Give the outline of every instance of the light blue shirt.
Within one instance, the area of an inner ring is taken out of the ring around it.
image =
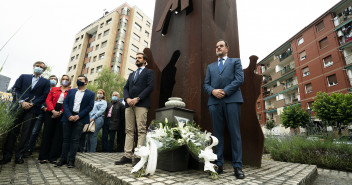
[[[226,56],[224,57],[222,57],[223,60],[222,61],[224,66],[226,60],[227,60],[228,57]],[[219,67],[220,60],[221,58],[218,58],[218,65]]]
[[[94,104],[94,106],[92,110],[89,114],[91,119],[95,119],[100,117],[101,115],[102,117],[107,107],[107,102],[104,100],[96,100]]]
[[[40,75],[37,79],[35,75],[33,75],[32,78],[32,84],[31,89],[35,88],[34,87],[41,77]]]
[[[145,70],[145,66],[144,66],[140,67],[139,75],[143,70],[144,68]],[[137,72],[138,71],[136,71],[135,76]],[[134,75],[134,77],[133,80],[135,77]],[[138,70],[138,69],[137,68],[137,70]]]

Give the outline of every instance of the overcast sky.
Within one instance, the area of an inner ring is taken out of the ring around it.
[[[25,74],[32,73],[32,65],[35,61],[40,60],[53,67],[53,74],[60,76],[65,73],[70,56],[75,36],[80,30],[103,15],[103,9],[110,11],[122,4],[122,3],[127,2],[132,6],[136,5],[153,20],[155,0],[102,0],[98,1],[88,0],[8,0],[2,2],[0,8],[0,47],[2,47],[11,36],[20,26],[24,24],[22,28],[0,53],[0,65],[8,57],[4,69],[0,73],[11,78],[10,88],[13,84],[20,74]],[[340,0],[265,0],[237,0],[237,6],[239,26],[240,48],[240,52],[244,69],[248,66],[249,56],[256,55],[259,57],[259,61],[265,57],[298,32],[334,5]]]

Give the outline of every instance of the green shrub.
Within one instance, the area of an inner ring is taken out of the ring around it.
[[[279,161],[309,164],[317,165],[318,167],[322,167],[332,169],[352,171],[352,145],[344,144],[337,144],[330,140],[309,140],[304,137],[300,136],[295,136],[293,137],[289,137],[282,139],[272,138],[267,138],[265,141],[265,148],[270,152],[272,159]]]

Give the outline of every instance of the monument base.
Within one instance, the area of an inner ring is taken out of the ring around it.
[[[157,169],[161,169],[166,171],[173,172],[187,170],[188,166],[189,154],[186,146],[184,145],[174,150],[158,153]]]

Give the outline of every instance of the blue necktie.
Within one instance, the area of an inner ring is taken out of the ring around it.
[[[134,81],[135,83],[139,75],[139,73],[141,69],[142,68],[138,68],[137,70],[134,78]]]
[[[220,61],[218,66],[219,68],[219,69],[220,74],[223,68],[223,61],[222,63],[223,58],[220,58]]]

